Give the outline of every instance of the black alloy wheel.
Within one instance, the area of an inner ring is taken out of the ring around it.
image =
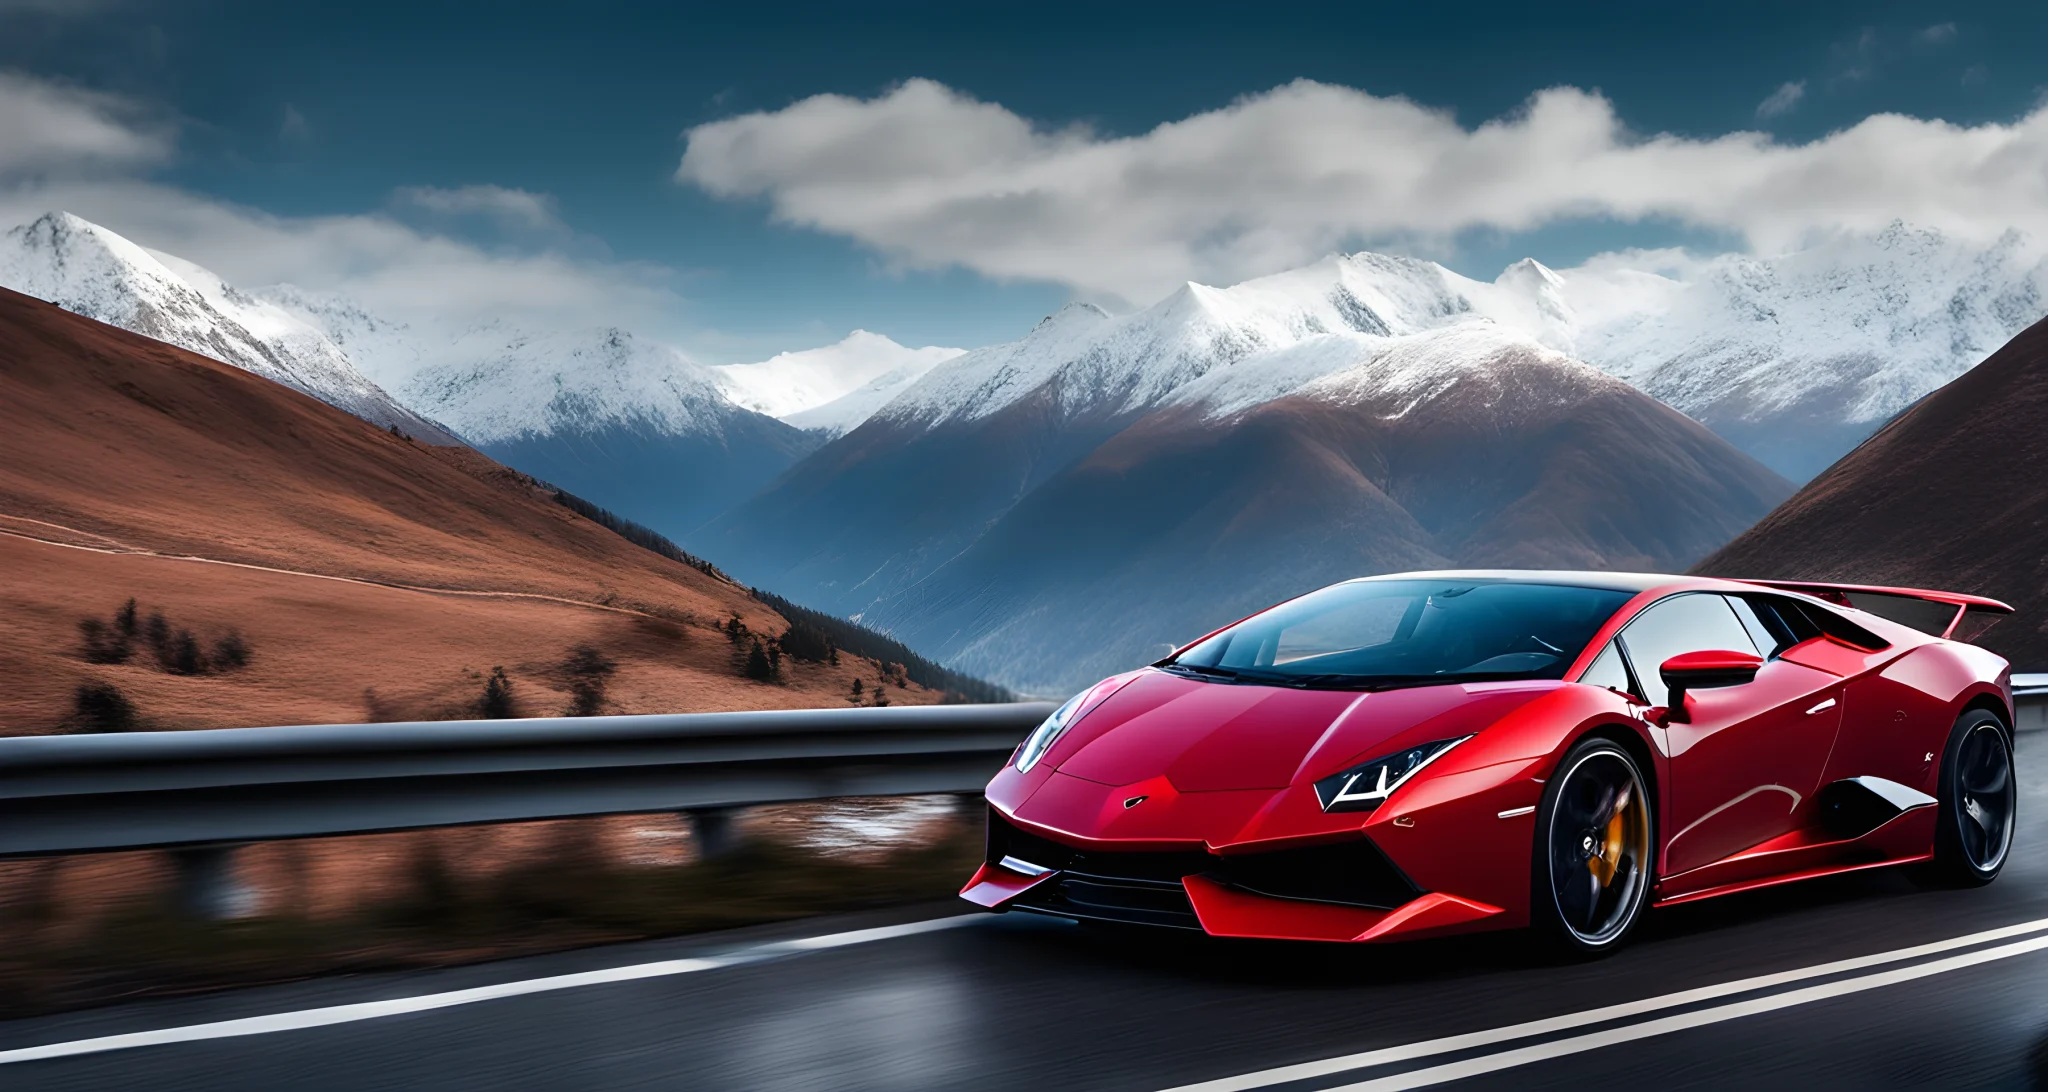
[[[1986,710],[1971,710],[1958,719],[1943,751],[1939,789],[1939,811],[1933,872],[1939,881],[1965,886],[1982,886],[1996,878],[2008,858],[2016,824],[2017,787],[2011,737],[2001,719]]]
[[[1635,759],[1624,748],[1607,739],[1588,739],[1569,750],[1547,785],[1537,818],[1533,865],[1532,916],[1537,926],[1570,951],[1588,956],[1614,950],[1636,925],[1647,902],[1654,876],[1654,822],[1646,781]]]

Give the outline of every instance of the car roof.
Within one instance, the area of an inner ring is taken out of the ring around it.
[[[1442,579],[1566,586],[1639,593],[1670,585],[1719,586],[1730,583],[1714,579],[1666,574],[1557,570],[1486,569],[1459,569],[1394,573],[1360,578],[1356,581],[1383,581],[1413,579]]]

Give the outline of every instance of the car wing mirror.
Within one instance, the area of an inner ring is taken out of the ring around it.
[[[1727,650],[1711,650],[1683,653],[1666,660],[1660,667],[1660,675],[1669,691],[1669,705],[1664,714],[1670,722],[1685,722],[1690,720],[1686,699],[1688,691],[1741,685],[1751,682],[1765,662],[1755,653]]]

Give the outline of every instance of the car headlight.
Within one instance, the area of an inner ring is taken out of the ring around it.
[[[1077,712],[1092,690],[1076,694],[1045,719],[1031,734],[1018,751],[1015,764],[1019,772],[1028,772],[1043,756],[1077,718]]]
[[[1423,768],[1457,745],[1473,737],[1465,736],[1422,744],[1351,768],[1316,782],[1314,788],[1325,812],[1361,812],[1374,810],[1397,789]]]

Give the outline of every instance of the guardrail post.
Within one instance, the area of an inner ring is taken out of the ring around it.
[[[171,856],[176,872],[177,901],[181,911],[191,918],[210,921],[220,921],[246,916],[254,911],[257,899],[255,891],[239,881],[235,873],[234,851],[238,847],[229,843],[172,849]]]
[[[708,859],[728,855],[736,846],[739,838],[731,826],[735,808],[706,808],[688,810],[683,813],[689,819],[692,834],[700,859]]]

